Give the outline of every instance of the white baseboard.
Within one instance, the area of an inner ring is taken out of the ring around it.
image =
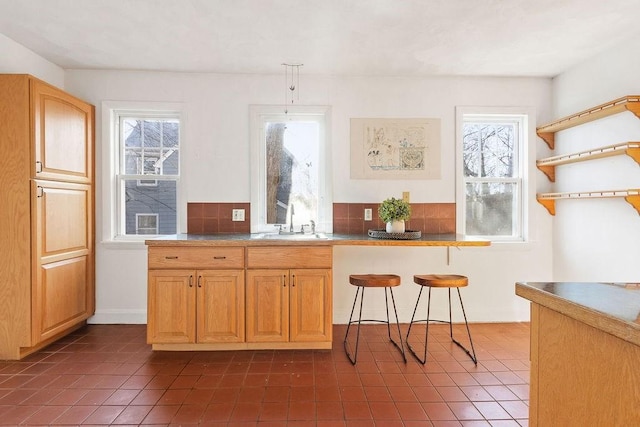
[[[147,314],[146,310],[97,310],[93,316],[87,320],[87,323],[92,324],[147,324]]]

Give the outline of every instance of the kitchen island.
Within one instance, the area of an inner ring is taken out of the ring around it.
[[[530,426],[640,426],[640,283],[584,283],[566,282],[520,283],[516,284],[516,294],[531,301],[531,351]]]
[[[300,234],[259,234],[176,235],[147,240],[148,252],[148,284],[147,341],[156,350],[183,350],[298,349],[329,349],[332,344],[333,314],[333,246],[416,246],[435,247],[488,246],[490,241],[468,238],[461,235],[425,235],[418,239],[406,240],[372,238],[366,235],[347,235],[318,233]]]

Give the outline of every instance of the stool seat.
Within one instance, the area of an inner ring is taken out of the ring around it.
[[[455,288],[464,287],[468,286],[468,277],[461,275],[450,275],[432,274],[427,275],[414,275],[414,282],[419,285],[424,286],[446,288]]]
[[[401,285],[401,280],[400,276],[391,274],[367,274],[363,275],[349,275],[349,283],[355,286],[368,287],[393,287]]]

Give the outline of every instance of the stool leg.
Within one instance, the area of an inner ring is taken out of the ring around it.
[[[407,345],[408,349],[411,353],[420,363],[425,364],[426,362],[426,344],[425,346],[425,350],[423,359],[420,358],[412,347],[409,342],[409,338],[414,321],[415,317],[421,297],[422,292],[425,287],[421,286],[416,303],[414,309],[405,340]]]
[[[385,288],[385,300],[387,315],[388,336],[390,340],[400,351],[402,355],[405,364],[407,361],[402,340],[402,337],[399,325],[399,320],[398,316],[394,297],[392,289],[390,288]],[[390,327],[390,322],[388,304],[387,289],[388,289],[391,295],[392,302],[395,316],[398,335],[400,343],[400,346],[398,346],[397,342],[391,338]]]
[[[461,306],[468,336],[473,354],[467,349],[454,339],[451,331],[451,337],[452,341],[465,351],[474,363],[477,366],[477,359],[476,355],[471,336],[469,327],[461,296],[460,290],[461,289],[457,288],[459,299]],[[451,315],[451,308],[450,310],[450,317]]]
[[[345,352],[352,365],[356,365],[359,342],[359,337],[361,322],[364,294],[364,287],[357,287],[356,293],[353,304],[343,344],[344,346]],[[360,295],[360,305],[358,322],[358,326],[356,336],[356,342],[354,356],[352,357],[348,349],[348,339],[350,327],[353,322],[353,314],[358,298],[359,293]]]

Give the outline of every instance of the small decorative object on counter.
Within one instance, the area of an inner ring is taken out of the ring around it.
[[[386,223],[386,233],[405,233],[405,223],[403,222],[410,218],[411,212],[410,204],[401,199],[397,199],[392,197],[383,201],[379,207],[378,213],[381,220]]]
[[[399,233],[389,233],[384,230],[380,230],[368,229],[368,236],[374,238],[382,239],[403,240],[413,240],[421,238],[421,230],[405,230],[405,232]]]

